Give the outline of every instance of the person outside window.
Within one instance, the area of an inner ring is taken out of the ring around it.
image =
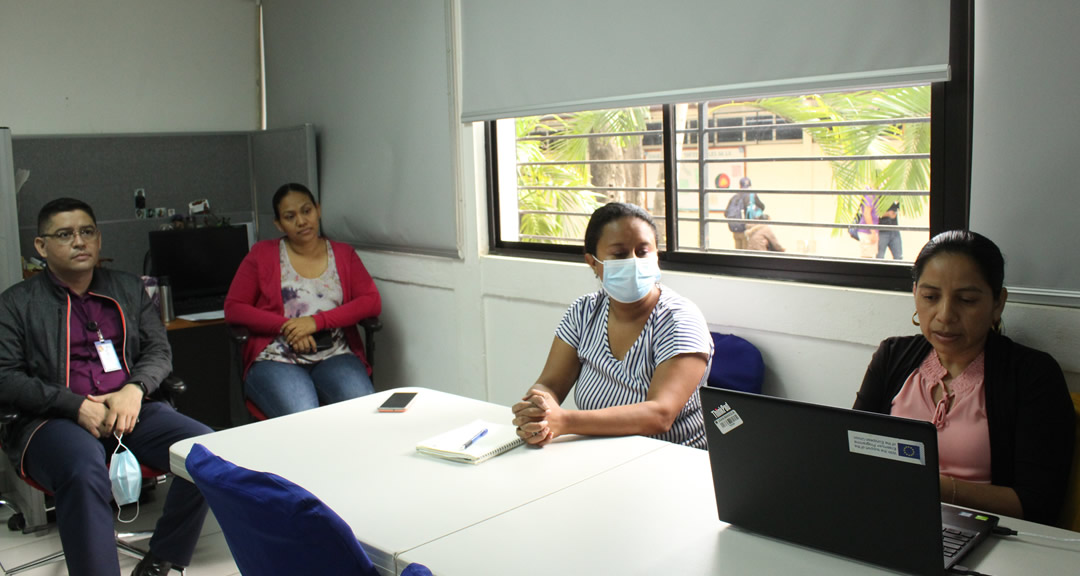
[[[748,250],[786,252],[785,248],[781,245],[776,237],[772,228],[767,222],[771,217],[767,214],[761,214],[756,222],[748,227],[746,231]]]
[[[765,205],[758,194],[745,191],[751,188],[751,179],[743,176],[740,180],[740,187],[743,191],[737,192],[730,198],[725,210],[725,217],[735,219],[753,219],[763,213]],[[746,232],[747,224],[743,222],[730,222],[728,226],[733,235],[735,249],[743,250],[748,248]]]
[[[899,230],[894,230],[882,229],[878,231],[877,255],[877,259],[884,259],[887,248],[891,253],[894,260],[902,260],[902,242]],[[886,212],[879,217],[879,224],[895,226],[898,225],[898,212],[900,207],[899,203],[894,202]]]

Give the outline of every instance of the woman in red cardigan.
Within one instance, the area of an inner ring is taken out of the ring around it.
[[[245,395],[270,418],[369,394],[373,391],[369,367],[363,353],[363,343],[355,324],[362,319],[381,314],[381,299],[373,281],[351,246],[323,238],[319,231],[320,207],[307,187],[292,182],[278,189],[273,198],[275,224],[285,237],[256,243],[239,267],[225,302],[225,321],[246,327],[251,332],[244,349]]]

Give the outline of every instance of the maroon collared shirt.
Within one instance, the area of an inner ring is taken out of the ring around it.
[[[116,301],[88,292],[81,296],[75,293],[50,271],[51,280],[66,291],[69,297],[68,333],[69,337],[69,363],[68,388],[79,395],[98,395],[116,391],[124,385],[128,377],[123,354],[124,335],[121,314]],[[121,366],[120,370],[105,372],[95,345],[100,338],[111,340]],[[91,330],[92,323],[96,323],[98,330]]]

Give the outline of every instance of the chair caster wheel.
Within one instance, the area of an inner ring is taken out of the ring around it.
[[[12,515],[8,520],[7,524],[10,531],[21,531],[26,527],[26,523],[24,515],[22,513],[18,513]]]

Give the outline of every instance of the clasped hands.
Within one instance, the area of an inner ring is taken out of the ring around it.
[[[304,354],[313,353],[318,349],[313,335],[317,330],[317,325],[315,319],[310,316],[306,316],[287,320],[282,326],[280,330],[281,335],[285,338],[287,344],[297,352]]]
[[[514,416],[513,423],[517,428],[517,433],[526,443],[538,446],[544,446],[561,434],[560,424],[563,410],[553,396],[547,391],[533,388],[523,397],[522,401],[513,405],[512,409]]]
[[[105,437],[115,432],[127,434],[133,430],[138,420],[143,398],[143,393],[140,387],[132,385],[126,385],[115,391],[101,396],[88,395],[80,406],[78,414],[78,423],[87,430],[96,438]]]

